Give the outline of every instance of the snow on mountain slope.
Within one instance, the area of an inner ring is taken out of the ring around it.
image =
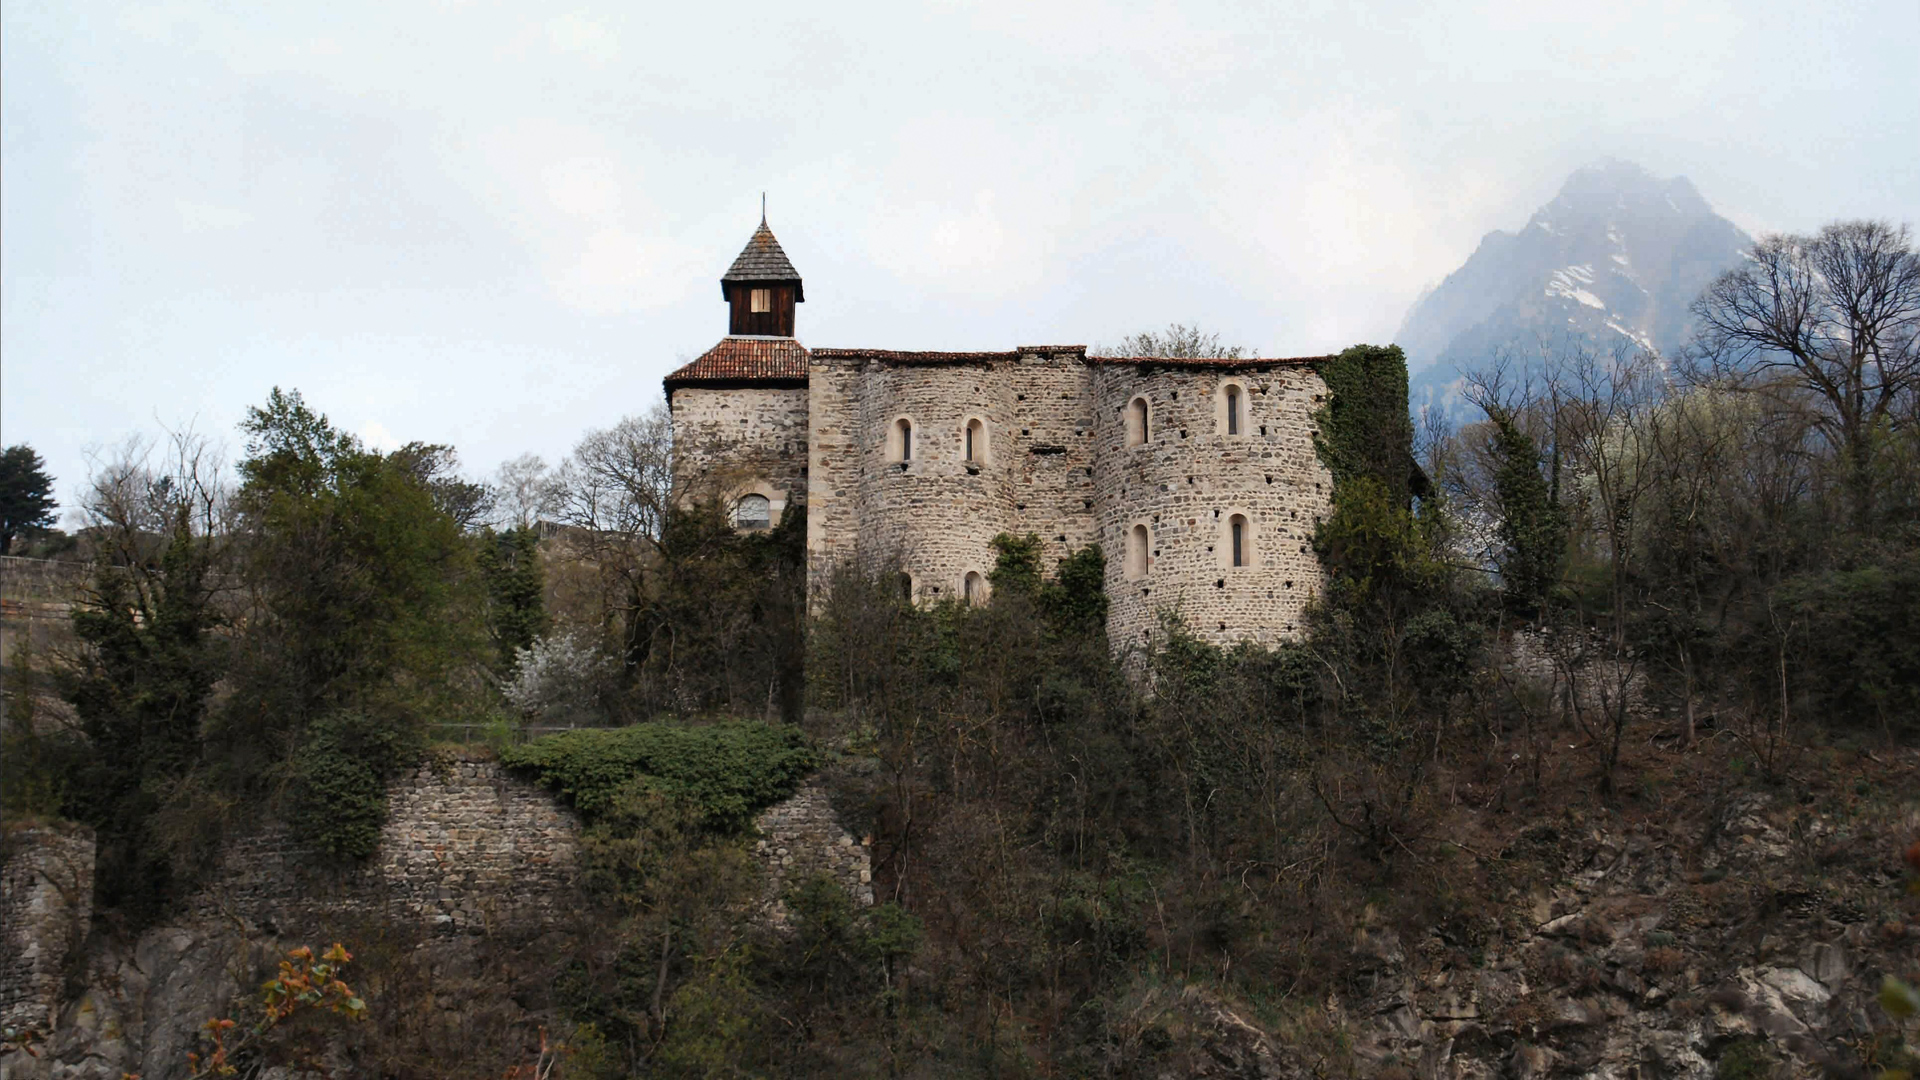
[[[1396,339],[1408,353],[1415,407],[1429,401],[1456,408],[1459,373],[1484,366],[1503,352],[1520,361],[1537,358],[1543,341],[1550,349],[1573,343],[1607,350],[1622,342],[1670,355],[1684,344],[1691,323],[1688,306],[1716,275],[1735,264],[1753,241],[1733,224],[1717,215],[1686,178],[1659,179],[1635,164],[1608,159],[1575,171],[1552,201],[1539,209],[1518,233],[1490,232],[1465,264],[1419,300],[1407,316]]]

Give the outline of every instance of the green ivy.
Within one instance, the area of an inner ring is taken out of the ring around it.
[[[744,828],[756,812],[787,796],[819,765],[819,755],[797,728],[745,721],[693,727],[657,722],[614,729],[586,729],[555,734],[503,752],[502,763],[563,794],[589,823],[612,806],[617,795],[631,782],[640,778],[667,796],[686,800],[701,812],[708,826],[728,832]]]
[[[387,778],[418,759],[421,748],[415,725],[383,723],[357,712],[340,712],[312,723],[294,762],[292,796],[287,819],[296,836],[329,855],[364,858],[375,852],[386,817]]]

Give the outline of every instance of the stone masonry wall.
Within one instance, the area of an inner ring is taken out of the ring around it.
[[[808,390],[804,387],[759,387],[715,388],[692,386],[677,388],[672,396],[673,465],[676,488],[691,495],[719,497],[728,503],[748,493],[767,495],[775,525],[786,506],[806,504],[808,453]]]
[[[1079,349],[1036,348],[966,360],[917,361],[894,354],[814,356],[809,397],[809,549],[816,602],[829,568],[851,558],[870,572],[900,567],[912,575],[917,600],[957,598],[968,571],[988,572],[995,560],[988,543],[998,532],[1033,533],[1042,538],[1044,567],[1091,542],[1101,544],[1107,559],[1110,639],[1118,649],[1147,642],[1163,611],[1177,612],[1194,633],[1217,644],[1249,639],[1267,645],[1298,634],[1302,609],[1324,584],[1324,573],[1308,542],[1315,522],[1329,507],[1332,481],[1312,449],[1312,416],[1327,390],[1310,365],[1293,363],[1224,368],[1088,361]],[[1134,524],[1148,526],[1153,557],[1144,580],[1126,580],[1125,535]],[[1246,390],[1241,435],[1222,434],[1218,390],[1231,377]],[[1136,395],[1152,404],[1151,439],[1144,447],[1126,447],[1125,409]],[[1231,567],[1226,524],[1236,512],[1247,518],[1253,565]],[[972,465],[964,460],[963,426],[975,416],[988,426],[987,460]],[[914,453],[903,463],[889,452],[888,430],[903,416],[914,425]]]
[[[53,1010],[58,1002],[67,955],[85,937],[91,913],[95,847],[92,831],[78,825],[18,827],[10,829],[4,839],[4,863],[0,865],[0,1028],[11,1042],[14,1033],[32,1030],[43,1034],[50,1030]]]
[[[196,912],[287,935],[340,915],[380,915],[395,923],[427,930],[528,936],[561,924],[578,914],[579,822],[549,791],[505,772],[496,762],[475,756],[431,763],[389,785],[389,815],[376,853],[362,864],[343,868],[298,847],[277,824],[230,844],[214,882],[195,900]],[[831,875],[862,905],[873,901],[868,849],[842,829],[823,789],[809,784],[755,818],[755,851],[767,875],[767,895],[774,898],[789,884],[820,871]]]
[[[784,920],[784,907],[779,898],[786,888],[823,872],[839,884],[860,906],[872,906],[874,899],[868,842],[858,841],[841,826],[823,789],[810,783],[782,802],[764,811],[754,823],[761,836],[755,843],[755,855],[763,867],[770,912],[775,924]]]
[[[253,926],[297,927],[330,915],[382,913],[390,920],[437,930],[480,932],[536,932],[558,922],[577,907],[578,821],[550,792],[507,774],[492,760],[465,758],[431,762],[390,784],[388,817],[376,853],[364,862],[346,867],[294,845],[282,826],[270,825],[229,845],[220,872],[196,900],[198,913],[226,915]]]
[[[1249,369],[1181,368],[1127,364],[1098,366],[1099,448],[1095,469],[1100,539],[1108,555],[1109,638],[1116,648],[1144,645],[1157,630],[1160,612],[1176,612],[1195,635],[1219,645],[1247,639],[1269,646],[1299,633],[1301,611],[1324,585],[1324,572],[1309,543],[1314,525],[1330,508],[1331,477],[1313,451],[1311,414],[1327,391],[1319,376],[1305,365],[1275,365]],[[1239,436],[1223,434],[1216,402],[1222,382],[1230,377],[1246,391]],[[1124,566],[1125,535],[1136,524],[1145,524],[1150,539],[1147,575],[1128,581]],[[1125,409],[1138,396],[1149,402],[1149,437],[1145,446],[1126,446]],[[1228,523],[1236,513],[1247,518],[1251,565],[1232,567]]]

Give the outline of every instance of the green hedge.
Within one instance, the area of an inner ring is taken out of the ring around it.
[[[687,800],[700,810],[710,826],[725,830],[744,829],[756,812],[790,794],[819,764],[819,755],[797,729],[758,722],[733,722],[704,726],[684,726],[659,722],[614,729],[585,729],[552,735],[503,752],[502,763],[563,794],[589,823],[610,806],[618,791],[639,779],[670,796]]]

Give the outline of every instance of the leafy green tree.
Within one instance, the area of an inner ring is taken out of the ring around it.
[[[101,556],[74,609],[72,625],[80,646],[73,664],[59,671],[59,688],[76,713],[85,751],[73,754],[64,812],[96,828],[100,846],[96,884],[103,905],[124,907],[140,919],[153,915],[167,901],[193,838],[167,834],[161,814],[175,804],[182,782],[201,766],[201,739],[214,685],[226,670],[221,574],[225,571],[224,492],[204,443],[189,437],[175,439],[171,460],[158,469],[149,467],[146,448],[138,442],[95,474],[82,509]]]
[[[488,528],[477,536],[479,568],[488,590],[487,629],[496,653],[495,670],[504,674],[512,670],[517,652],[531,647],[535,639],[547,633],[551,623],[544,605],[544,575],[539,556],[539,536],[536,528],[515,526],[497,533]]]
[[[1510,605],[1523,612],[1537,611],[1560,580],[1566,562],[1567,522],[1558,500],[1559,467],[1556,459],[1549,477],[1542,474],[1543,457],[1533,439],[1520,427],[1512,411],[1489,405],[1489,419],[1494,427],[1491,449],[1494,460],[1493,483],[1500,515],[1498,525],[1502,548],[1498,564],[1503,589]]]
[[[655,559],[645,575],[629,579],[634,591],[627,623],[617,628],[624,634],[624,659],[635,680],[635,701],[642,712],[723,710],[738,715],[767,715],[797,721],[803,705],[805,678],[805,512],[792,506],[771,531],[741,534],[718,503],[701,502],[673,509],[665,519]]]
[[[0,555],[10,554],[16,536],[29,535],[51,526],[55,520],[54,510],[59,506],[52,495],[53,479],[45,473],[43,460],[28,444],[17,444],[0,451]]]
[[[420,452],[374,453],[307,406],[298,393],[274,389],[264,406],[251,408],[241,428],[248,438],[236,500],[236,553],[246,592],[231,695],[215,726],[224,762],[245,785],[290,775],[296,820],[326,820],[316,801],[342,799],[346,784],[377,805],[384,778],[407,761],[432,720],[456,720],[485,701],[478,672],[484,659],[484,588],[474,564],[474,550],[435,483],[448,459],[430,468]],[[371,842],[364,828],[327,845],[350,854],[365,854]]]

